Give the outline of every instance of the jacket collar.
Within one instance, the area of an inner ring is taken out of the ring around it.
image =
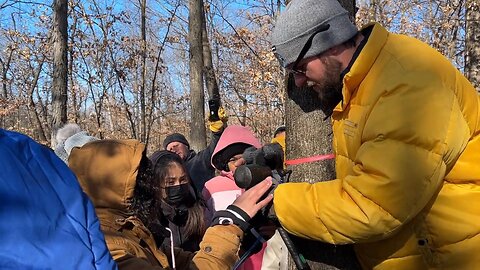
[[[358,88],[361,83],[370,70],[385,44],[389,34],[387,30],[377,23],[371,23],[364,26],[360,31],[366,36],[355,53],[350,63],[343,73],[343,88],[342,93],[344,101],[338,104],[334,111],[343,111],[350,102],[351,97]]]
[[[196,156],[196,152],[193,150],[189,150],[189,151],[185,159],[185,162],[190,160],[194,158]]]

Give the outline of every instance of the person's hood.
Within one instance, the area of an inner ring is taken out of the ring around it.
[[[84,191],[94,203],[95,208],[109,208],[127,212],[134,192],[139,165],[145,150],[145,145],[137,140],[99,140],[87,144],[80,148],[73,148],[68,161],[69,166],[76,175]]]
[[[214,167],[219,170],[223,170],[223,168],[218,168],[213,162],[216,156],[223,150],[232,145],[237,144],[246,144],[257,148],[261,147],[261,143],[255,136],[251,129],[247,127],[239,125],[232,125],[225,128],[216,146],[212,155],[211,162]]]

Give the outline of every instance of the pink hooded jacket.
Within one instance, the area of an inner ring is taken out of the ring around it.
[[[250,128],[238,125],[227,126],[220,138],[212,156],[212,166],[221,171],[219,176],[213,178],[206,182],[202,194],[210,211],[214,212],[220,210],[225,210],[228,205],[232,204],[235,199],[242,194],[244,190],[236,186],[233,175],[233,172],[224,170],[224,168],[220,168],[216,166],[214,161],[216,156],[223,150],[233,145],[238,146],[239,143],[250,145],[258,148],[262,146],[260,142],[253,133]],[[241,266],[238,270],[259,270],[261,267],[265,245],[264,246],[261,251],[248,258]]]
[[[214,151],[212,157],[212,166],[221,171],[219,176],[214,177],[205,183],[205,186],[202,192],[204,198],[210,210],[213,211],[223,210],[235,200],[243,191],[243,190],[236,186],[233,176],[233,172],[224,170],[224,168],[218,168],[218,163],[216,167],[213,161],[219,152],[235,144],[241,143],[256,147],[261,147],[261,143],[259,141],[248,127],[237,125],[227,126],[220,138]]]

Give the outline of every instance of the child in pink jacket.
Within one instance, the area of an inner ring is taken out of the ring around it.
[[[220,171],[220,175],[213,178],[206,182],[202,194],[210,211],[225,210],[227,206],[231,204],[244,190],[236,186],[233,176],[236,168],[234,165],[235,161],[242,157],[244,150],[252,146],[259,148],[261,144],[250,129],[246,127],[238,125],[227,126],[220,138],[212,156],[212,164],[216,169]],[[265,244],[261,251],[248,258],[239,269],[252,270],[260,270],[265,246]]]

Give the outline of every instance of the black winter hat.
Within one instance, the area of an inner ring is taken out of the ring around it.
[[[286,131],[286,126],[282,125],[278,127],[277,128],[274,132],[273,137],[275,137],[278,133]]]
[[[164,139],[163,144],[163,148],[166,149],[168,144],[172,142],[179,142],[185,144],[189,149],[190,147],[190,146],[185,136],[179,133],[174,133],[169,135]]]
[[[217,153],[212,157],[212,164],[217,168],[215,169],[228,171],[228,167],[227,166],[228,162],[232,157],[236,155],[241,154],[248,148],[252,146],[250,144],[240,143],[235,143],[226,147]]]
[[[158,150],[154,152],[149,158],[152,162],[154,166],[161,160],[165,158],[170,159],[168,160],[173,160],[181,164],[183,164],[184,163],[182,158],[180,156],[173,152],[166,150]]]

